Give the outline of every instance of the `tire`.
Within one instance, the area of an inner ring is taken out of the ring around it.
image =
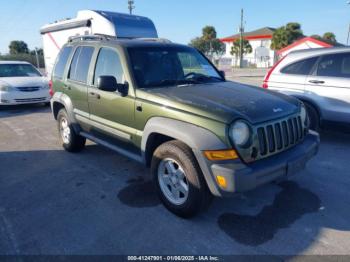
[[[151,171],[157,190],[159,196],[162,202],[167,209],[178,216],[185,218],[191,218],[207,208],[210,204],[213,197],[208,188],[200,168],[190,148],[180,141],[172,140],[161,145],[155,150],[151,164]],[[170,169],[176,172],[169,172]]]
[[[318,131],[320,130],[320,117],[318,111],[315,109],[316,108],[308,103],[304,103],[306,110],[308,114],[310,124],[309,127],[311,130]]]
[[[67,113],[65,109],[61,109],[58,113],[57,118],[58,131],[59,133],[61,142],[64,149],[69,152],[77,152],[81,151],[84,147],[86,142],[86,139],[75,132],[69,120]]]

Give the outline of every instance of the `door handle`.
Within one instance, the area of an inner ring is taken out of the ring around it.
[[[89,92],[89,95],[94,97],[98,99],[100,99],[100,95],[97,93],[93,92]]]
[[[324,84],[325,82],[326,81],[314,80],[309,80],[309,83],[316,84]]]

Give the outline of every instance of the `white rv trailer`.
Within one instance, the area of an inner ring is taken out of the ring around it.
[[[145,17],[118,13],[105,11],[83,10],[78,12],[77,17],[72,19],[68,19],[43,26],[40,31],[43,37],[43,46],[46,69],[46,74],[50,76],[57,56],[61,48],[72,36],[87,35],[105,35],[120,38],[159,38],[153,22],[149,19]]]

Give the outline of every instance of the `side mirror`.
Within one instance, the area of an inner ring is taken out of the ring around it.
[[[127,81],[125,84],[118,84],[116,78],[113,76],[100,76],[98,79],[97,84],[97,88],[101,90],[109,92],[113,92],[117,91],[124,97],[128,95],[128,85]]]
[[[221,77],[225,80],[226,80],[226,76],[225,71],[221,70],[220,69],[219,73]]]
[[[128,95],[128,91],[129,87],[127,82],[123,83],[125,84],[117,84],[117,89],[119,93],[120,93],[122,97],[124,97]]]
[[[117,91],[118,87],[116,78],[113,76],[99,76],[97,82],[97,88],[104,91],[113,92]]]

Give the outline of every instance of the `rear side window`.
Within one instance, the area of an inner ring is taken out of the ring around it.
[[[64,70],[68,60],[70,54],[72,49],[72,47],[64,47],[61,51],[58,57],[58,60],[57,60],[53,75],[54,77],[62,79],[63,78]]]
[[[90,64],[94,49],[93,47],[87,47],[83,46],[85,47],[79,47],[77,48],[73,57],[68,77],[70,79],[78,82],[85,83],[87,82],[87,78]]]
[[[281,70],[281,73],[287,74],[304,75],[309,75],[313,67],[318,59],[318,57],[312,57],[314,58],[310,58],[299,61],[291,64],[285,67]]]
[[[319,76],[338,77],[342,77],[349,78],[350,76],[350,53],[341,53],[339,54],[335,54],[323,56],[321,60],[318,65],[317,71],[317,75]]]
[[[94,84],[96,85],[99,77],[104,75],[107,76],[114,76],[116,79],[118,83],[123,83],[123,71],[119,56],[117,52],[109,48],[101,48],[98,57],[95,69],[94,80]]]

